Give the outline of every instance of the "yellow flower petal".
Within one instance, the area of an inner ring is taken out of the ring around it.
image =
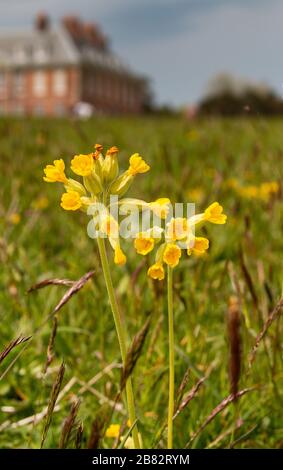
[[[190,245],[188,249],[187,250],[187,254],[190,255],[193,253],[196,255],[200,255],[204,254],[209,247],[209,241],[207,238],[201,237],[195,237],[194,239],[190,241]]]
[[[67,178],[65,174],[65,165],[64,160],[60,159],[58,160],[54,160],[53,165],[47,165],[44,170],[45,176],[43,177],[44,181],[53,183],[54,182],[60,182],[65,183],[67,182]]]
[[[20,223],[21,217],[19,213],[14,212],[9,215],[8,219],[11,224],[16,225]]]
[[[116,239],[119,237],[119,226],[117,222],[112,215],[108,215],[102,220],[101,225],[101,231],[107,235],[109,237]]]
[[[68,210],[75,211],[81,208],[82,204],[80,195],[78,192],[70,190],[62,195],[61,200],[61,207],[66,210]]]
[[[135,248],[138,254],[144,255],[144,256],[148,254],[154,247],[154,240],[152,237],[148,236],[145,235],[147,234],[140,233],[135,240],[134,243]]]
[[[94,167],[94,163],[93,154],[89,154],[85,155],[83,154],[79,154],[81,155],[76,155],[71,161],[71,168],[74,173],[80,176],[88,176],[91,174]]]
[[[119,436],[120,432],[120,425],[118,424],[111,424],[107,429],[105,433],[105,436],[109,438],[117,438]]]
[[[150,170],[150,167],[137,152],[131,156],[129,161],[130,165],[127,173],[133,176],[140,173],[144,173]]]
[[[180,247],[173,243],[167,243],[163,253],[163,261],[168,265],[173,268],[177,266],[179,262],[181,255],[181,251]]]
[[[115,248],[114,253],[114,263],[121,266],[122,265],[124,265],[126,263],[127,259],[125,255],[121,249],[119,245],[118,244]]]
[[[227,217],[223,212],[223,207],[217,202],[215,202],[212,204],[205,210],[204,215],[204,220],[206,220],[212,223],[217,224],[225,224],[227,219]]]
[[[164,269],[161,263],[155,263],[149,268],[147,272],[148,276],[155,280],[163,280],[165,276]]]

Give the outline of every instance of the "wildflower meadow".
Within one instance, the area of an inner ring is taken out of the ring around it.
[[[202,119],[190,121],[182,117],[101,118],[84,121],[57,119],[1,119],[0,124],[0,166],[2,178],[0,193],[0,444],[1,448],[153,449],[234,448],[283,448],[282,396],[283,385],[282,352],[282,194],[282,123],[280,119]]]

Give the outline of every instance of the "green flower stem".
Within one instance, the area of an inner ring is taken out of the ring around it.
[[[167,444],[168,449],[173,449],[173,426],[174,404],[174,329],[173,306],[173,272],[172,268],[168,265],[167,281],[167,285],[168,293],[167,291],[168,299],[168,321],[169,343],[169,389],[168,412],[168,446]]]
[[[125,366],[126,355],[127,351],[126,344],[126,336],[125,329],[122,322],[120,313],[115,294],[112,281],[108,260],[105,245],[105,241],[103,237],[98,237],[97,239],[100,256],[103,272],[108,294],[113,315],[117,333],[123,363]],[[133,390],[131,378],[128,378],[126,385],[126,392],[129,418],[132,426],[136,419]],[[133,439],[135,448],[140,448],[139,438],[138,433],[137,425],[135,425],[132,431]]]

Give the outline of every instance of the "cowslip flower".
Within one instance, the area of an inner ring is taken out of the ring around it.
[[[150,170],[150,167],[138,153],[134,153],[130,158],[129,163],[128,174],[133,176],[138,174],[141,173],[145,173]]]
[[[188,218],[178,217],[172,217],[166,225],[165,229],[160,232],[159,240],[161,244],[157,250],[155,256],[155,263],[149,267],[147,273],[150,278],[161,281],[165,278],[165,274],[164,265],[167,265],[167,294],[168,316],[168,339],[169,349],[168,353],[169,363],[168,398],[167,439],[167,449],[173,448],[173,423],[175,407],[174,388],[175,390],[175,382],[174,341],[174,323],[173,300],[173,271],[179,263],[182,253],[182,248],[185,247],[188,255],[203,255],[209,247],[209,240],[204,237],[196,237],[194,234],[194,227],[204,222],[209,222],[215,224],[222,224],[226,223],[227,217],[223,212],[223,207],[217,202],[213,202],[203,213],[192,216]],[[152,251],[156,240],[148,238],[142,233],[135,238],[134,245],[139,254],[145,255]]]
[[[209,241],[207,238],[194,236],[193,231],[197,225],[205,222],[209,222],[215,224],[226,224],[227,217],[223,212],[223,208],[218,202],[214,202],[202,213],[194,215],[188,218],[172,217],[166,225],[165,230],[160,230],[158,238],[150,237],[148,233],[143,233],[137,234],[134,242],[134,246],[138,254],[145,255],[153,251],[155,244],[162,242],[157,251],[155,257],[155,262],[148,270],[148,276],[154,279],[163,280],[165,276],[164,269],[164,264],[172,268],[178,266],[182,253],[182,248],[185,247],[188,256],[195,255],[200,256],[206,253],[209,247]],[[154,228],[150,230],[154,232]]]
[[[66,210],[76,211],[76,210],[80,209],[82,205],[81,198],[80,194],[78,192],[71,190],[69,190],[69,191],[63,194],[61,198],[61,207]]]
[[[151,266],[150,267],[148,270],[148,275],[153,279],[158,280],[162,280],[165,278],[165,274],[163,265],[161,262],[157,262]]]
[[[129,160],[129,168],[119,175],[118,150],[116,146],[111,147],[104,156],[102,144],[96,144],[94,153],[75,155],[71,161],[71,171],[83,179],[79,181],[67,177],[65,173],[65,164],[63,160],[54,160],[53,165],[47,165],[44,170],[44,180],[48,182],[56,182],[63,183],[65,191],[61,198],[61,207],[68,211],[83,211],[93,215],[95,233],[98,233],[97,242],[103,272],[117,333],[123,365],[125,366],[126,350],[126,333],[114,291],[104,238],[107,237],[114,252],[114,263],[122,267],[126,262],[126,256],[121,247],[118,221],[111,216],[111,196],[116,195],[120,196],[126,193],[138,174],[146,173],[150,168],[143,158],[137,153],[131,156]],[[127,403],[130,422],[136,423],[133,389],[131,379],[127,379],[126,386]],[[148,203],[139,199],[138,207],[158,211],[165,217],[166,211],[166,201]],[[129,436],[135,448],[139,448],[142,441],[136,424],[131,431],[133,437]],[[116,437],[120,429],[118,425],[112,425],[106,432],[107,437]],[[104,209],[102,214],[98,221],[95,220],[96,216],[94,211],[102,205]]]
[[[67,179],[65,173],[65,164],[62,158],[57,160],[54,160],[53,165],[47,165],[44,170],[45,176],[43,177],[44,181],[54,183],[52,182],[57,182],[66,183]]]
[[[94,167],[94,163],[93,154],[90,154],[84,155],[85,154],[75,155],[71,162],[71,170],[76,174],[80,176],[89,176],[92,172]]]
[[[181,249],[177,244],[173,243],[167,243],[164,249],[163,256],[163,260],[166,264],[172,268],[176,267],[178,265],[181,255]]]
[[[48,182],[58,182],[63,183],[66,191],[61,198],[61,206],[64,210],[71,211],[76,211],[78,210],[86,212],[89,206],[94,205],[99,202],[109,204],[109,199],[112,194],[119,195],[123,192],[124,193],[128,190],[136,175],[147,172],[150,167],[141,156],[137,153],[131,156],[129,160],[129,169],[119,176],[118,154],[119,150],[115,145],[107,150],[105,156],[103,154],[103,148],[101,144],[95,144],[95,152],[87,154],[79,154],[74,156],[71,160],[71,171],[82,178],[82,182],[67,177],[65,173],[65,164],[63,160],[54,160],[53,165],[47,165],[44,170],[44,180]],[[101,225],[99,229],[106,234],[114,251],[114,262],[121,266],[126,263],[126,257],[122,250],[119,240],[119,229],[118,222],[114,225],[114,220],[109,218],[109,212],[107,208],[104,218],[101,221]],[[140,207],[146,207],[155,212],[158,212],[165,216],[168,199],[148,203],[141,201]],[[111,222],[111,231],[109,224]]]

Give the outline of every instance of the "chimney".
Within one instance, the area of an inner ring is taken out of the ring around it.
[[[83,25],[83,31],[85,40],[91,44],[93,46],[99,49],[104,50],[107,48],[107,40],[100,30],[98,26],[92,23],[86,23],[84,24]]]
[[[74,16],[65,16],[62,21],[62,22],[64,26],[72,37],[76,39],[80,39],[82,35],[82,26],[80,21],[78,17]]]
[[[35,27],[37,31],[43,32],[48,30],[49,28],[49,19],[48,15],[42,12],[39,12],[37,16],[35,22]]]

